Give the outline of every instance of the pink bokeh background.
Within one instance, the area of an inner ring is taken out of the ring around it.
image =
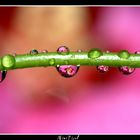
[[[95,67],[81,66],[79,71],[75,77],[71,78],[64,78],[59,75],[55,68],[35,68],[9,71],[6,78],[3,83],[0,84],[0,133],[36,133],[59,134],[70,133],[78,134],[111,133],[140,133],[140,88],[139,84],[140,70],[137,68],[133,74],[126,76],[119,72],[117,68],[111,68],[108,73],[103,74],[96,71]],[[140,7],[81,7],[81,8],[85,13],[82,18],[88,17],[88,19],[81,28],[85,28],[81,32],[90,38],[90,43],[85,41],[85,49],[83,46],[83,50],[88,50],[91,48],[95,47],[95,44],[103,50],[116,51],[123,49],[126,49],[132,53],[140,50]],[[19,21],[15,18],[21,7],[0,7],[0,41],[1,43],[0,54],[3,55],[7,53],[25,53],[29,52],[31,48],[35,48],[28,42],[28,38],[25,42],[26,35],[22,38],[24,34],[21,32],[16,28],[15,23]],[[47,49],[55,50],[59,47],[54,44],[48,43]],[[72,42],[74,38],[70,38],[68,44]],[[46,49],[38,45],[39,50]],[[67,45],[65,38],[62,38]],[[38,13],[33,13],[35,17]],[[72,47],[73,50],[79,48]],[[28,29],[23,29],[28,32]],[[54,37],[54,43],[55,41],[55,35]]]

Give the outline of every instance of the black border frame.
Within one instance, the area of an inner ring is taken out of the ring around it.
[[[25,6],[43,6],[59,6],[64,5],[62,6],[74,5],[79,6],[77,5],[84,6],[102,6],[111,5],[109,6],[118,5],[126,5],[131,6],[129,5],[134,5],[140,4],[140,1],[136,0],[130,1],[124,2],[126,1],[107,1],[103,0],[98,1],[94,0],[93,1],[85,0],[79,0],[71,1],[73,0],[68,1],[64,0],[66,1],[54,0],[55,1],[49,0],[44,1],[38,0],[14,0],[16,1],[8,0],[1,0],[0,2],[0,6],[15,6],[19,7],[24,5]],[[0,138],[5,138],[5,136],[8,136],[10,138],[17,138],[22,136],[24,138],[35,138],[35,139],[39,137],[39,138],[43,136],[44,137],[50,139],[58,140],[58,136],[74,136],[70,134],[62,135],[52,134],[27,134],[29,133],[22,134],[2,133],[4,134],[0,134]],[[113,135],[117,135],[115,134],[90,134],[86,135],[78,134],[75,136],[79,135],[79,140],[84,138],[91,137],[102,136]],[[119,135],[129,135],[127,134],[116,134]],[[138,135],[140,134],[135,134]],[[72,140],[74,139],[69,139]],[[131,133],[130,135],[132,135]]]

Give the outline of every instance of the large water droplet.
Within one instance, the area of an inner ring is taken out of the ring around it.
[[[97,48],[93,48],[95,49],[91,49],[88,53],[88,57],[90,58],[94,58],[92,59],[97,58],[99,57],[103,54],[101,50]]]
[[[96,67],[99,72],[104,73],[109,71],[109,66],[99,65],[101,66],[98,66]]]
[[[38,54],[38,51],[35,49],[34,49],[30,51],[30,54]]]
[[[124,59],[128,59],[130,55],[128,51],[127,50],[123,50],[119,52],[118,55],[119,57]]]
[[[4,82],[2,81],[6,78],[7,72],[8,71],[0,71],[0,76],[1,74],[0,81],[0,82]]]
[[[128,66],[121,66],[123,67],[119,67],[119,71],[123,73],[124,75],[128,75],[134,72],[135,70],[135,68],[132,68]]]
[[[79,66],[69,65],[61,65],[63,66],[58,66],[56,67],[59,73],[63,76],[67,78],[69,77],[73,77],[78,71],[79,70]]]
[[[69,54],[69,48],[65,46],[60,46],[57,50],[58,53],[64,55]]]
[[[6,55],[2,57],[2,65],[6,68],[8,69],[14,67],[15,63],[15,57],[14,56],[9,54],[10,55]]]

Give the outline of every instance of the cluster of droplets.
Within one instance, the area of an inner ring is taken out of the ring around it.
[[[93,49],[88,52],[88,57],[94,59],[99,57],[103,55],[102,51],[99,49],[97,48],[95,48]],[[124,75],[128,75],[134,72],[135,70],[135,68],[132,68],[128,66],[122,66],[118,68],[120,72],[124,74]],[[118,55],[120,58],[124,59],[128,59],[130,55],[128,51],[124,50],[123,50],[119,52]],[[100,73],[105,73],[109,71],[109,66],[101,65],[100,65],[96,67],[97,71],[102,72]],[[138,52],[135,52],[135,54],[140,54],[140,52],[136,51]],[[106,51],[106,53],[109,53],[109,51]]]
[[[67,78],[73,77],[78,71],[80,67],[80,65],[69,65],[67,60],[64,60],[65,64],[66,65],[57,65],[56,68],[60,75]],[[3,57],[2,58],[1,63],[4,68],[6,68],[6,70],[1,71],[1,75],[0,82],[1,82],[5,79],[7,74],[7,70],[11,68],[12,67],[14,67],[15,63],[15,58],[16,54],[15,53],[12,55],[6,55]],[[100,49],[94,48],[95,49],[91,49],[88,53],[88,57],[92,59],[94,59],[98,58],[103,55],[103,53]],[[136,69],[129,66],[121,66],[117,68],[119,69],[119,71],[125,75],[128,75],[134,72],[135,70]],[[68,55],[70,51],[68,47],[64,46],[61,46],[57,49],[57,53],[61,55]],[[110,67],[106,65],[98,65],[100,66],[96,66],[97,71],[99,71],[101,73],[105,73],[109,71]],[[128,59],[130,55],[128,51],[124,50],[123,50],[119,52],[118,55],[121,59]],[[39,53],[36,49],[32,49],[29,54],[34,55]],[[49,61],[49,63],[52,67],[55,63],[55,60],[56,59],[52,58]],[[45,53],[49,52],[46,50],[44,50],[40,53]],[[77,52],[82,52],[82,50],[77,50]],[[136,54],[140,54],[138,51],[134,53]],[[111,53],[108,51],[106,51],[106,53]]]
[[[101,65],[96,67],[97,71],[99,71],[101,73],[105,73],[109,71],[109,66]],[[98,51],[100,55],[97,56],[100,56],[102,55],[102,53],[99,49],[97,50],[96,48],[96,51]],[[109,53],[109,51],[106,51],[106,53]]]
[[[68,77],[73,77],[78,71],[80,67],[80,65],[57,65],[56,68],[57,70],[62,76],[67,78]],[[95,48],[91,50],[88,53],[88,57],[92,58],[94,58],[92,59],[97,58],[103,55],[102,51],[99,49]],[[122,66],[118,68],[120,72],[121,72],[125,75],[128,75],[134,72],[135,70],[135,68],[132,68],[128,66]],[[57,50],[58,53],[62,55],[70,54],[69,53],[70,51],[68,47],[64,46],[60,46]],[[101,73],[105,73],[109,71],[109,66],[101,65],[100,65],[96,67],[97,71],[99,71]],[[130,55],[128,51],[124,50],[123,50],[119,52],[118,55],[121,58],[125,59],[129,58]],[[77,52],[82,52],[82,50],[77,50]],[[135,54],[140,54],[140,52],[135,52]],[[109,51],[106,51],[106,53],[109,53]]]
[[[68,78],[73,77],[78,71],[80,66],[79,65],[75,66],[77,65],[57,65],[56,68],[58,72],[59,72],[61,76]],[[65,55],[69,54],[70,51],[68,47],[64,46],[60,46],[57,50],[57,53],[61,55]],[[38,51],[34,49],[30,51],[30,54],[38,54]],[[53,58],[49,60],[49,64],[52,65],[54,65],[54,61],[55,61]],[[41,52],[47,53],[49,51],[45,50]],[[78,50],[77,52],[82,52],[82,50]]]
[[[135,70],[136,69],[129,66],[120,66],[122,67],[118,67],[119,71],[123,74],[125,75],[129,75],[133,73]],[[119,52],[118,55],[119,57],[124,59],[128,59],[130,55],[128,51],[124,50],[123,50]],[[96,67],[99,72],[104,73],[109,71],[109,66],[101,65]],[[100,54],[101,56],[101,51],[99,50],[98,49],[98,54],[96,51],[96,55],[97,53],[99,58]],[[135,54],[140,54],[140,52],[136,51]],[[109,53],[109,51],[106,51],[106,53]]]
[[[118,68],[121,73],[125,75],[129,75],[133,73],[135,70],[136,69],[129,66],[122,66]],[[121,52],[120,50],[119,57],[121,58],[128,59],[130,55],[128,51],[124,50],[122,50]],[[135,51],[135,54],[139,54],[138,50],[136,53]]]
[[[56,68],[57,70],[60,74],[61,75],[64,77],[69,78],[69,77],[73,77],[78,71],[80,66],[78,65],[61,65],[60,67],[58,64]],[[62,55],[64,55],[69,54],[70,50],[65,46],[60,46],[57,50],[58,53]],[[81,50],[78,50],[78,52],[81,52]]]

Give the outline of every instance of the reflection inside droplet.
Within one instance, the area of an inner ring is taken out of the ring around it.
[[[47,50],[43,50],[42,53],[47,53],[48,51]]]
[[[99,65],[101,66],[98,66],[96,67],[99,72],[104,73],[108,71],[109,71],[109,66]]]
[[[38,54],[38,51],[35,49],[34,49],[30,51],[30,54]]]
[[[58,66],[56,67],[58,71],[62,76],[67,77],[72,77],[78,72],[79,68],[79,66],[69,65],[61,65],[63,66]]]
[[[69,54],[69,48],[65,46],[60,46],[57,50],[58,53],[64,55]]]
[[[121,66],[123,67],[119,67],[119,71],[123,73],[124,75],[128,75],[134,72],[135,70],[135,68],[133,68],[126,66]]]

